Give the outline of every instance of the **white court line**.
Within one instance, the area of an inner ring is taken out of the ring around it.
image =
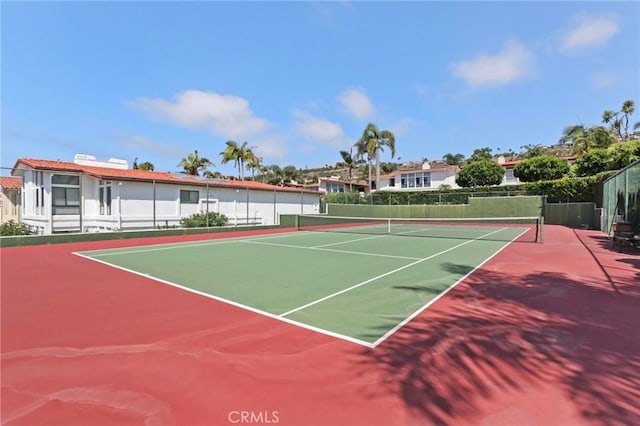
[[[391,258],[395,258],[409,260],[416,260],[421,259],[414,257],[398,256],[385,254],[381,254],[365,252],[360,252],[341,250],[332,249],[315,247],[301,246],[285,244],[273,243],[258,241],[244,240],[240,243],[265,245],[281,247],[292,248],[307,250],[311,250],[332,252],[357,255],[379,257]]]
[[[510,244],[532,228],[528,228],[516,236],[510,241],[506,242],[505,245],[473,269],[450,286],[433,299],[432,299],[400,323],[388,331],[372,344],[374,348],[377,346],[388,338],[414,318],[421,313],[455,287],[482,266],[506,248]]]
[[[305,234],[289,232],[275,235],[233,237],[202,241],[198,242],[166,243],[141,246],[124,247],[84,251],[78,252],[88,254],[94,257],[99,257],[124,254],[176,249],[193,247],[208,246],[236,242],[240,242],[244,241],[248,238],[255,239],[266,239],[287,237],[303,235]],[[126,250],[131,248],[136,250]],[[109,251],[106,253],[100,253],[105,251]]]
[[[333,293],[324,297],[311,302],[281,314],[279,316],[284,317],[291,314],[306,308],[322,302],[347,292],[370,283],[384,277],[416,265],[453,250],[493,234],[509,228],[505,227],[504,228],[496,230],[471,240],[469,240],[452,247],[434,254],[393,270],[377,276],[342,290]]]
[[[310,248],[320,248],[349,243],[359,241],[384,237],[388,237],[388,233],[383,235],[378,235],[367,237],[350,240],[333,243],[314,246]]]
[[[274,319],[316,332],[370,348],[373,347],[371,343],[349,336],[327,330],[307,324],[279,316],[256,308],[203,292],[187,287],[137,271],[116,265],[88,256],[75,252],[74,255],[96,262],[159,282],[163,284],[178,288],[182,290],[202,296],[222,302]]]

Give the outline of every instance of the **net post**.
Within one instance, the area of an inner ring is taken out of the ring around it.
[[[544,216],[540,216],[538,219],[536,226],[536,242],[544,243]]]
[[[301,216],[297,214],[296,213],[294,222],[295,226],[295,229],[298,231],[300,231],[300,222],[299,217]]]
[[[391,235],[391,220],[389,217],[387,220],[387,234],[390,235]]]

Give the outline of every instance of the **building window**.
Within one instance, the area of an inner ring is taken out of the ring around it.
[[[199,200],[199,191],[187,190],[180,190],[180,203],[183,204],[198,204]]]
[[[35,188],[34,190],[35,212],[36,215],[40,215],[44,214],[44,176],[43,172],[39,171],[34,171],[34,184]]]
[[[390,178],[389,182],[389,186],[391,187],[395,187],[395,178]]]
[[[53,175],[52,178],[52,185],[66,185],[79,186],[80,181],[79,180],[79,176],[75,175]]]
[[[99,195],[100,211],[100,215],[111,215],[112,193],[112,187],[110,181],[100,181],[99,186]]]
[[[76,175],[52,175],[52,213],[55,215],[75,215],[80,214],[80,177]]]
[[[409,173],[400,175],[401,188],[427,188],[431,186],[430,177],[430,172],[422,172],[418,173]]]
[[[345,185],[340,183],[332,182],[327,182],[326,185],[326,191],[332,193],[338,192],[342,193],[345,192]]]

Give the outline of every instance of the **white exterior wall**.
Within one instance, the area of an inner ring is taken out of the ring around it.
[[[229,219],[229,225],[270,225],[279,224],[279,214],[319,214],[319,195],[300,192],[287,192],[238,188],[208,187],[159,183],[155,184],[151,182],[119,181],[111,180],[111,213],[100,214],[99,188],[100,179],[85,175],[81,176],[81,215],[52,215],[51,174],[75,174],[43,171],[45,193],[42,214],[35,214],[35,195],[34,171],[25,169],[24,183],[23,222],[38,228],[40,233],[47,234],[64,231],[89,232],[116,230],[151,229],[155,227],[179,226],[181,218],[207,210],[207,195],[209,202],[209,210],[223,214]],[[180,203],[180,190],[198,191],[198,203]]]
[[[408,171],[398,174],[393,177],[395,179],[394,186],[390,186],[390,177],[380,178],[380,189],[383,190],[406,191],[434,190],[439,189],[441,185],[448,185],[452,188],[459,188],[455,180],[456,176],[454,172],[442,170],[417,170],[413,171]],[[430,172],[430,187],[410,187],[402,188],[401,183],[401,174],[418,173],[422,173],[425,172]]]
[[[52,212],[51,207],[51,172],[42,172],[43,181],[42,188],[44,192],[44,205],[40,207],[36,208],[36,194],[35,171],[28,169],[21,168],[23,179],[21,217],[22,222],[34,228],[40,234],[50,234],[52,231],[51,216]]]

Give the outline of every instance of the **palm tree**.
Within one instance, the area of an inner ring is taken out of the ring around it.
[[[248,149],[248,157],[247,161],[246,166],[252,173],[252,178],[255,182],[255,174],[256,170],[260,171],[261,170],[262,162],[263,159],[260,157],[255,155],[251,149]]]
[[[255,157],[251,148],[246,147],[248,144],[245,140],[240,147],[235,141],[230,140],[226,142],[227,148],[219,154],[223,157],[221,164],[225,164],[233,159],[234,163],[234,167],[238,169],[238,176],[240,180],[244,179],[244,164],[251,156]]]
[[[633,100],[626,100],[623,104],[621,111],[623,114],[621,121],[624,128],[624,140],[629,140],[629,118],[631,114],[635,111],[635,106]]]
[[[369,123],[363,132],[361,139],[362,140],[366,141],[369,150],[372,150],[374,154],[376,163],[376,189],[379,189],[380,167],[380,151],[382,151],[384,146],[388,146],[391,150],[391,157],[395,157],[395,136],[391,131],[385,130],[380,130],[374,123]]]
[[[572,153],[576,154],[584,152],[588,152],[589,147],[587,137],[587,130],[582,124],[576,125],[568,126],[563,129],[563,134],[559,141],[560,143],[565,144],[570,144]]]
[[[213,166],[214,164],[206,158],[200,157],[198,152],[196,149],[194,153],[190,153],[187,157],[182,159],[178,166],[184,168],[184,173],[190,175],[199,176],[200,170],[205,170],[209,166]]]
[[[368,167],[368,181],[370,186],[372,179],[371,165],[371,161],[374,156],[373,146],[372,148],[366,139],[361,138],[356,142],[354,146],[356,149],[357,155],[363,163],[366,154],[366,160]]]
[[[343,162],[348,168],[349,173],[350,191],[353,191],[352,178],[352,171],[362,160],[358,159],[352,155],[352,148],[349,152],[345,151],[340,151],[340,154],[343,160]]]
[[[606,148],[617,141],[617,138],[613,131],[602,126],[594,126],[587,128],[580,124],[566,127],[560,140],[561,143],[571,143],[571,152],[574,154],[579,154],[588,152],[592,148]]]

